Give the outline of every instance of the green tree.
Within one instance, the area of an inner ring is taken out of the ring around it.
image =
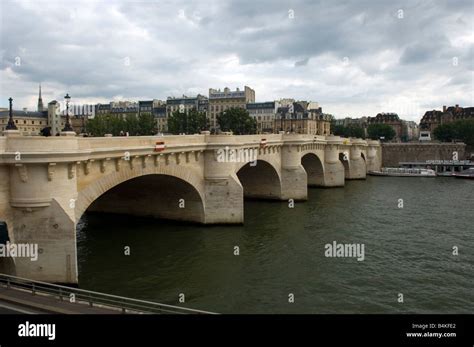
[[[357,125],[352,125],[348,127],[349,129],[349,137],[360,138],[365,138],[365,132],[363,128],[361,126]]]
[[[92,136],[96,136],[96,137],[100,136],[104,136],[106,132],[105,119],[105,115],[97,115],[92,119],[88,120],[87,127],[88,131]]]
[[[173,134],[178,134],[183,133],[185,132],[186,124],[186,116],[185,112],[181,113],[178,111],[174,111],[169,117],[167,122],[168,124],[168,131]]]
[[[335,125],[335,123],[333,122],[334,125],[331,125],[331,129],[333,129],[333,134],[337,136],[341,136],[346,137],[347,129],[342,125]]]
[[[188,134],[200,133],[200,131],[205,130],[207,127],[207,119],[206,114],[202,112],[199,112],[195,109],[193,109],[189,111],[187,115],[186,132]]]
[[[474,119],[466,119],[464,120],[460,120],[453,122],[440,125],[433,131],[433,134],[436,139],[443,142],[450,142],[454,140],[458,140],[463,142],[470,146],[474,145]]]
[[[460,120],[455,122],[457,131],[457,138],[465,143],[469,146],[474,146],[474,119],[466,119],[464,120]]]
[[[346,127],[342,125],[334,125],[334,127],[330,127],[333,129],[333,134],[338,136],[349,137],[361,138],[365,138],[365,133],[364,129],[360,126],[356,125],[351,125]]]
[[[369,138],[373,139],[377,139],[383,138],[384,141],[389,141],[393,139],[396,135],[395,131],[390,125],[386,124],[378,123],[374,123],[376,124],[370,124],[367,129],[368,135]]]
[[[140,127],[138,117],[134,114],[127,114],[125,117],[124,124],[125,132],[128,132],[130,136],[135,136],[140,135]]]
[[[199,112],[195,109],[191,109],[191,110],[181,113],[178,111],[173,112],[168,119],[168,131],[173,134],[178,134],[182,133],[189,134],[199,133],[201,130],[205,130],[207,127],[207,119],[205,113]]]
[[[218,123],[222,131],[232,131],[235,135],[250,134],[256,134],[256,120],[250,116],[247,110],[240,108],[232,108],[220,113],[217,118]]]
[[[155,119],[151,112],[141,112],[138,118],[138,134],[143,136],[147,136],[156,134],[157,130]]]

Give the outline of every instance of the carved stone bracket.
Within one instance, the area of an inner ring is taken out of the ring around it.
[[[84,172],[87,176],[90,172],[91,163],[93,162],[93,160],[89,160],[85,162],[84,163]]]
[[[54,172],[55,174],[56,163],[49,163],[48,166],[48,181],[52,181],[53,180]]]
[[[15,164],[15,167],[17,167],[20,178],[20,180],[24,183],[26,183],[28,180],[28,174],[26,165],[20,164]]]
[[[104,173],[106,171],[107,163],[110,159],[111,158],[105,158],[100,161],[100,169],[101,173]]]
[[[120,171],[121,165],[121,160],[123,159],[119,158],[115,158],[115,169],[117,172]]]
[[[71,179],[75,177],[76,171],[76,163],[69,163],[68,166],[68,178]]]
[[[175,154],[175,158],[176,164],[180,164],[181,161],[180,156],[181,153],[173,153]]]
[[[150,156],[151,158],[151,155],[145,155],[147,156],[143,156],[142,159],[142,167],[145,168],[147,167],[147,161]]]

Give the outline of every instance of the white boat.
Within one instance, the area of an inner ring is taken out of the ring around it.
[[[369,175],[380,176],[405,177],[436,177],[436,172],[430,169],[416,168],[383,168],[379,171],[369,171]]]
[[[454,177],[459,178],[461,178],[474,179],[474,167],[472,167],[470,168],[465,170],[461,172],[455,174]]]

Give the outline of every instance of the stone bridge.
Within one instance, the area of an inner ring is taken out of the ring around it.
[[[85,211],[98,211],[188,221],[207,224],[244,222],[244,197],[281,200],[307,200],[308,186],[334,187],[344,186],[345,180],[365,178],[368,170],[379,169],[381,164],[381,148],[379,142],[336,137],[289,134],[255,135],[206,135],[84,138],[71,136],[49,137],[26,137],[7,134],[0,138],[0,219],[8,223],[10,240],[14,243],[37,243],[40,255],[37,261],[21,258],[13,258],[12,272],[22,277],[58,283],[77,283],[76,226]]]

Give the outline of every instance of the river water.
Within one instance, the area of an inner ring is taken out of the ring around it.
[[[322,189],[310,188],[308,202],[298,202],[290,209],[287,202],[245,201],[245,226],[203,226],[118,215],[86,213],[79,224],[77,240],[80,288],[171,304],[178,304],[178,295],[183,292],[186,302],[181,306],[223,313],[474,313],[474,181],[451,178],[404,178],[370,177],[364,181],[349,181],[344,188]],[[334,243],[364,244],[364,261],[352,257],[325,257],[325,245]],[[125,246],[130,247],[130,255],[124,255]],[[453,247],[457,247],[459,255],[453,255]],[[239,247],[239,255],[234,255],[235,246]],[[290,294],[294,294],[294,302],[289,302]]]

